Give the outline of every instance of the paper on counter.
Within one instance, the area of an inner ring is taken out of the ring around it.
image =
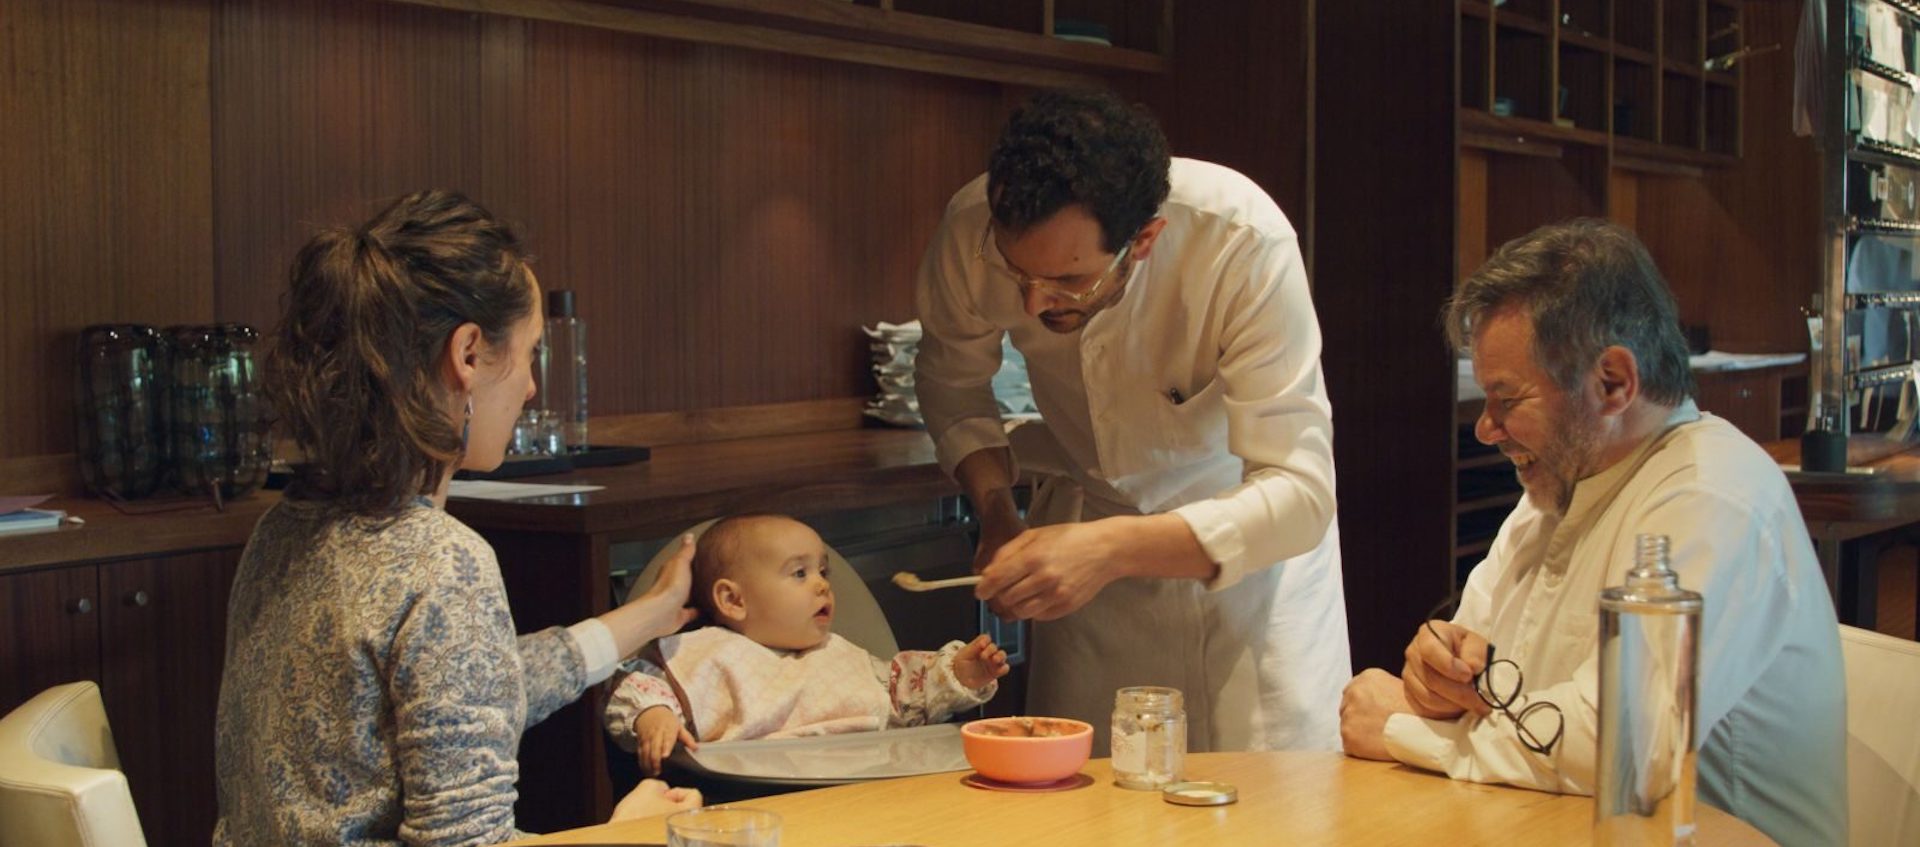
[[[449,483],[448,497],[452,498],[508,501],[587,492],[604,489],[599,485],[540,484],[481,480],[454,480]]]
[[[1706,353],[1690,356],[1689,364],[1692,370],[1701,371],[1713,371],[1754,369],[1782,365],[1796,364],[1806,360],[1808,354],[1802,353],[1755,354],[1738,354],[1711,350]]]

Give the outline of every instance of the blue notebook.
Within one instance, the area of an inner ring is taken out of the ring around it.
[[[57,528],[65,515],[64,511],[56,510],[28,509],[0,515],[0,533]]]

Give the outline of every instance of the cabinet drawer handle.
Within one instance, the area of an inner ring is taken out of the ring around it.
[[[150,598],[147,592],[143,590],[136,590],[127,596],[127,603],[133,606],[140,607],[144,607],[149,604]]]
[[[68,605],[68,609],[70,613],[83,615],[91,612],[93,607],[92,601],[88,598],[83,597],[75,600]]]
[[[1750,399],[1753,395],[1753,390],[1750,388],[1744,388],[1744,387],[1737,390],[1736,394],[1739,399]]]

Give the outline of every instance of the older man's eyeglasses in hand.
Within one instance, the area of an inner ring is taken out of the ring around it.
[[[1473,687],[1482,702],[1511,721],[1520,743],[1529,750],[1542,755],[1550,755],[1562,736],[1564,729],[1563,715],[1558,706],[1546,700],[1527,702],[1524,693],[1524,675],[1517,663],[1507,659],[1496,659],[1494,645],[1488,643],[1484,668],[1473,679]],[[1432,621],[1455,601],[1449,599],[1427,616],[1426,626],[1430,634],[1442,643],[1448,643],[1432,625]]]

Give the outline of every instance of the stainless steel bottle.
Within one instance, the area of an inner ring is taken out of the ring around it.
[[[1623,585],[1604,589],[1600,594],[1599,731],[1595,789],[1595,845],[1693,844],[1694,826],[1698,639],[1702,606],[1701,594],[1681,588],[1669,565],[1667,536],[1641,535],[1637,539],[1636,564]]]

